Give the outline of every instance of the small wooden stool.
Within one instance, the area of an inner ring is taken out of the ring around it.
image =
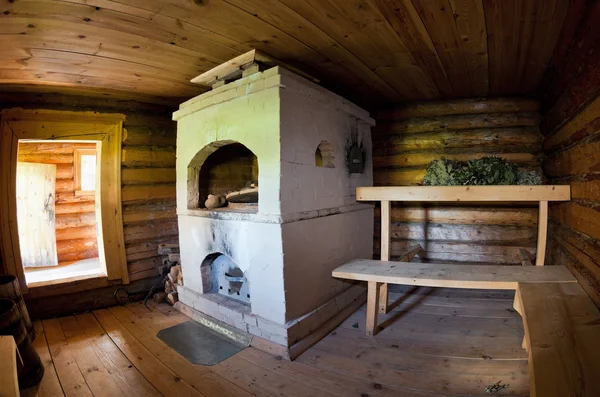
[[[0,336],[0,397],[18,397],[20,396],[17,373],[17,357],[22,363],[20,355],[18,352],[13,336],[10,335],[6,336]]]

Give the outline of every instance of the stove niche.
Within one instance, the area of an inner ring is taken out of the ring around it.
[[[233,261],[230,257],[219,252],[208,254],[201,265],[201,270],[204,293],[217,293],[229,298],[245,303],[250,304],[250,292],[248,279],[244,273]]]
[[[258,181],[259,173],[258,160],[255,154],[241,143],[228,140],[213,142],[201,149],[188,165],[188,209],[207,209],[207,200],[210,195],[218,197],[222,200],[221,205],[216,208],[210,206],[210,210],[226,211],[258,212]]]

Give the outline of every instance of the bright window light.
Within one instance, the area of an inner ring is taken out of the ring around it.
[[[91,155],[85,154],[81,156],[80,168],[81,176],[81,190],[86,191],[94,191],[96,188],[96,155]]]

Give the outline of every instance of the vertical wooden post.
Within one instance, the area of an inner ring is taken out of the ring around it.
[[[537,242],[536,259],[536,266],[544,266],[547,237],[548,213],[548,201],[540,201],[539,204],[538,236]]]
[[[391,229],[391,201],[381,201],[381,261],[390,261]],[[379,313],[387,313],[387,309],[389,297],[388,287],[387,283],[381,284],[379,300]]]
[[[380,289],[383,283],[375,282],[368,282],[367,310],[366,323],[366,332],[367,336],[373,336],[377,333],[378,317],[378,310],[380,295]]]

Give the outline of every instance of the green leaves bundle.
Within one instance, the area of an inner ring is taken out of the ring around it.
[[[467,162],[462,162],[444,159],[439,160],[435,160],[429,164],[423,181],[423,185],[432,186],[473,185],[513,185],[517,184],[526,185],[533,185],[542,184],[542,179],[540,174],[535,171],[525,170],[520,169],[515,165],[495,156],[482,157],[484,158],[470,160]]]

